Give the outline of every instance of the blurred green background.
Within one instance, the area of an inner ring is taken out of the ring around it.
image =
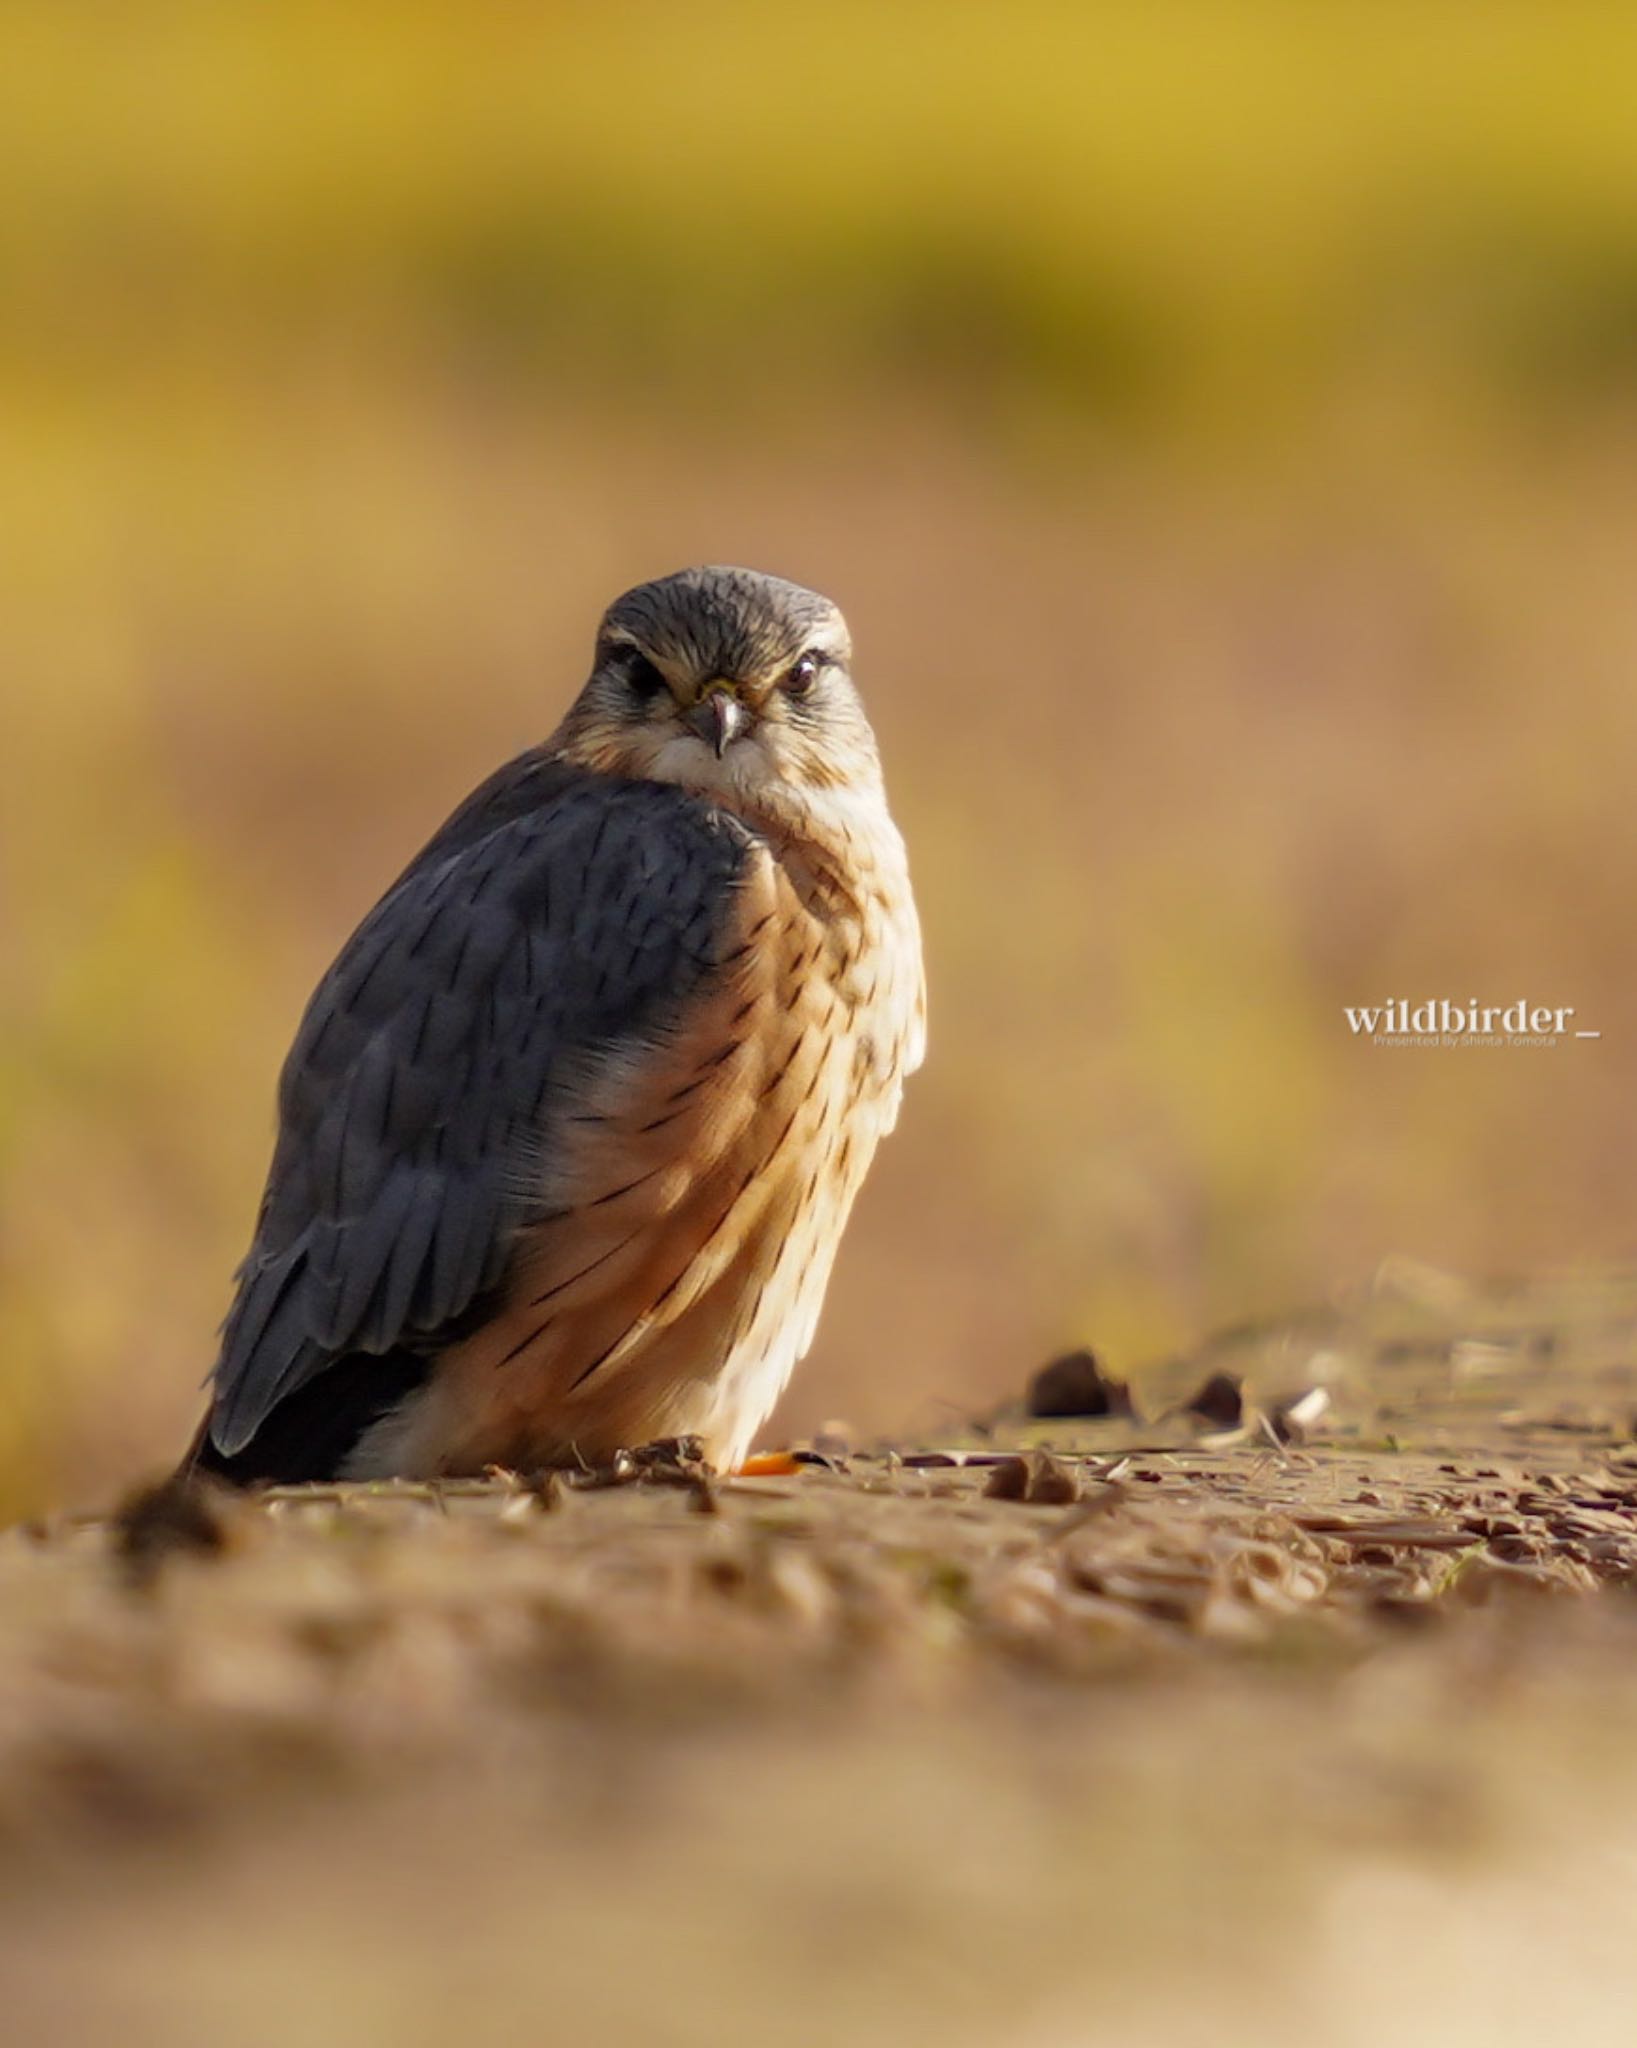
[[[821,585],[848,608],[924,906],[933,995],[932,1056],[858,1213],[821,1338],[781,1420],[886,1427],[1009,1391],[1045,1345],[1088,1335],[1134,1366],[1221,1320],[1275,1311],[1365,1278],[1389,1252],[1484,1271],[1630,1256],[1637,1100],[1631,1049],[1630,892],[1637,846],[1637,12],[1614,4],[1303,4],[664,6],[11,4],[0,39],[0,1505],[92,1496],[181,1445],[266,1166],[275,1070],[311,982],[405,856],[481,773],[552,726],[583,670],[597,611],[618,588],[692,560],[740,560]],[[1540,1052],[1386,1053],[1349,1037],[1341,1006],[1428,995],[1573,1005],[1603,1039]]]

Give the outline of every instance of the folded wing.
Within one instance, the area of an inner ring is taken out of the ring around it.
[[[503,1282],[520,1235],[540,1223],[552,1175],[540,1148],[591,1062],[663,1043],[692,997],[720,973],[751,848],[744,827],[679,790],[594,776],[531,754],[508,766],[468,800],[386,895],[342,951],[311,1000],[280,1081],[278,1141],[253,1245],[240,1273],[215,1372],[210,1437],[224,1457],[243,1451],[276,1408],[343,1356],[440,1347],[470,1325]]]

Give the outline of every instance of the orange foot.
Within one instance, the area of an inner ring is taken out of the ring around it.
[[[778,1477],[794,1475],[802,1470],[801,1462],[786,1450],[749,1455],[736,1469],[735,1476],[754,1477]]]

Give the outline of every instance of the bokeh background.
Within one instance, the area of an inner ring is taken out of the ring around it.
[[[260,1189],[276,1068],[311,982],[402,860],[480,774],[556,722],[612,592],[693,559],[740,560],[823,586],[848,609],[925,908],[933,1051],[856,1217],[821,1338],[781,1423],[900,1427],[1007,1393],[1047,1345],[1088,1336],[1133,1368],[1223,1321],[1270,1314],[1362,1282],[1392,1252],[1475,1273],[1632,1256],[1632,899],[1637,860],[1637,13],[1584,0],[1389,0],[833,5],[130,5],[10,0],[0,84],[0,1506],[95,1496],[180,1446]],[[1343,1005],[1436,996],[1572,1005],[1603,1038],[1544,1052],[1386,1053],[1349,1037]]]

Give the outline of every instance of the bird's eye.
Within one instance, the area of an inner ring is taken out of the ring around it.
[[[667,687],[664,676],[655,664],[634,647],[624,654],[622,664],[627,684],[635,697],[642,702],[650,701]]]
[[[788,696],[802,698],[810,693],[825,665],[825,658],[817,652],[811,650],[801,655],[784,677],[782,687]]]

